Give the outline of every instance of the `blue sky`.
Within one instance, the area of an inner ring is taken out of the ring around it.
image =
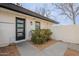
[[[50,5],[51,6],[46,8],[52,8],[52,15],[55,16],[54,18],[50,17],[53,19],[57,21],[62,25],[65,25],[72,24],[72,21],[66,17],[65,16],[61,16],[60,17],[59,12],[61,12],[56,9],[54,9],[54,7]],[[38,7],[40,7],[44,4],[38,3],[23,3],[22,5],[23,7],[33,11],[35,12],[35,8]],[[76,24],[79,24],[79,19],[78,21],[79,17],[77,17],[76,22]]]

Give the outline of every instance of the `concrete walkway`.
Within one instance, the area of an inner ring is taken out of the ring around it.
[[[18,49],[21,56],[38,56],[39,55],[38,51],[29,44],[29,42],[20,42],[22,43],[18,43],[17,46]]]
[[[23,43],[19,43],[18,42],[17,47],[20,53],[20,55],[25,56],[63,56],[65,51],[66,51],[68,47],[67,48],[67,44],[58,42],[58,43],[55,44],[50,46],[51,47],[49,47],[45,49],[41,52],[37,51],[39,50],[35,48],[28,42],[21,42]]]
[[[79,44],[70,43],[66,43],[68,48],[78,51],[79,51]]]
[[[64,56],[64,54],[67,49],[67,44],[61,43],[59,42],[47,48],[43,51],[43,55],[46,56]]]

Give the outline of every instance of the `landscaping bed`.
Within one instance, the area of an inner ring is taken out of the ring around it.
[[[72,49],[68,49],[65,53],[64,55],[67,56],[79,56],[79,51],[77,51]]]
[[[42,50],[58,42],[56,40],[52,40],[52,39],[48,41],[43,44],[34,44],[32,41],[31,44],[35,47],[39,49],[37,50]]]
[[[8,46],[4,47],[0,47],[0,56],[19,56],[20,55],[17,49],[16,44],[11,44]]]

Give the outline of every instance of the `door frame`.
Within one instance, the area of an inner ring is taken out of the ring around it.
[[[16,35],[16,41],[26,41],[25,40],[26,33],[25,35],[26,32],[25,30],[25,26],[26,22],[25,19],[20,17],[16,17],[16,26],[15,24],[16,30],[15,29]],[[23,27],[24,25],[23,31],[23,33],[24,37],[23,35],[24,38],[19,40],[18,40],[17,33],[17,21],[18,19],[21,20],[25,21],[24,22]]]

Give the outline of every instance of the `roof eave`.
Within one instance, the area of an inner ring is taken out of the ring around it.
[[[55,21],[41,15],[31,11],[22,7],[15,5],[11,3],[0,3],[0,7],[1,7],[14,11],[24,14],[28,15],[42,19],[48,21],[52,22],[56,24],[59,24],[59,22]]]

